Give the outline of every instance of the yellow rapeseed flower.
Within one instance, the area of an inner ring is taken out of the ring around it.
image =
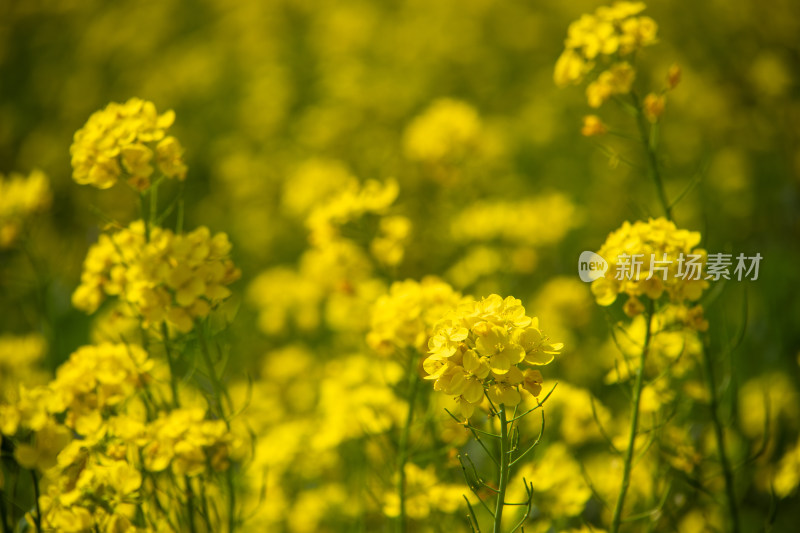
[[[532,394],[540,392],[541,376],[533,373],[523,374],[521,365],[536,366],[549,364],[564,345],[552,342],[538,328],[538,319],[527,316],[520,301],[512,297],[503,298],[495,294],[479,301],[467,300],[449,313],[434,329],[428,344],[429,354],[423,363],[427,380],[434,380],[434,389],[457,398],[464,416],[471,417],[475,406],[481,404],[485,390],[494,403],[514,406],[521,400],[519,385]]]
[[[25,224],[32,216],[49,208],[52,198],[49,182],[45,174],[38,170],[34,170],[27,177],[12,172],[7,178],[0,174],[0,250],[12,246],[16,241]]]
[[[153,103],[135,97],[123,104],[111,103],[103,110],[95,112],[81,129],[76,132],[70,149],[74,180],[80,184],[90,184],[101,189],[111,188],[124,174],[132,186],[139,190],[146,190],[150,185],[150,179],[156,166],[164,176],[184,180],[186,173],[186,167],[182,160],[183,149],[174,137],[166,137],[165,131],[174,123],[175,113],[171,110],[159,115]]]
[[[606,66],[613,61],[618,63],[603,72],[587,88],[587,96],[590,106],[597,108],[612,95],[628,93],[635,74],[632,67],[624,60],[635,52],[656,42],[657,24],[650,17],[639,15],[646,8],[643,2],[617,2],[610,7],[601,6],[592,14],[585,14],[569,25],[565,42],[565,48],[556,63],[554,73],[554,81],[557,86],[562,87],[573,84],[580,84],[594,69],[596,65]]]
[[[167,323],[182,332],[192,330],[194,319],[206,317],[214,307],[231,295],[228,285],[240,278],[240,272],[229,258],[231,245],[225,232],[212,236],[207,228],[201,227],[187,234],[177,234],[162,228],[153,228],[147,241],[144,222],[140,220],[110,235],[103,234],[97,243],[91,247],[84,262],[80,285],[73,294],[72,301],[77,308],[92,314],[107,296],[118,296],[133,316],[142,317],[145,327]]]
[[[622,227],[611,233],[598,252],[609,263],[605,276],[593,281],[591,288],[597,302],[600,306],[608,306],[615,302],[618,295],[624,293],[628,295],[630,302],[626,304],[626,310],[630,316],[635,316],[644,309],[638,299],[643,296],[656,300],[666,293],[671,302],[697,301],[708,284],[703,273],[707,253],[698,247],[701,239],[700,233],[677,228],[673,222],[661,217],[647,222],[638,221],[633,224],[625,222]]]
[[[367,343],[380,354],[391,354],[412,348],[419,353],[425,353],[434,327],[448,310],[456,306],[462,301],[463,297],[448,284],[434,277],[426,277],[420,282],[412,280],[393,282],[388,294],[380,297],[374,304],[371,314],[371,329],[367,336]]]

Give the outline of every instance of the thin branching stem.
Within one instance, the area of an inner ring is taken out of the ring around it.
[[[193,490],[191,484],[191,480],[189,476],[185,476],[186,492],[186,506],[187,516],[189,524],[189,528],[191,533],[196,533],[196,527],[194,517],[194,499]]]
[[[145,241],[149,243],[150,237],[150,226],[148,218],[146,217],[145,198],[145,193],[141,192],[139,196],[140,201],[139,204],[140,215],[145,225]]]
[[[525,513],[517,524],[512,528],[511,533],[513,533],[519,529],[522,528],[523,533],[524,531],[523,525],[529,516],[532,508],[533,494],[533,483],[527,481],[527,479],[523,478],[527,495],[527,502],[519,505],[526,505],[526,509]]]
[[[468,518],[470,525],[471,530],[475,533],[480,533],[480,527],[473,509],[466,495],[462,495],[467,505],[468,511]]]
[[[37,478],[36,471],[32,469],[30,470],[33,484],[36,515],[35,519],[36,531],[42,531],[41,520],[42,519],[40,503],[39,501],[40,497],[39,483]]]
[[[494,512],[490,509],[478,492],[476,487],[470,479],[463,461],[459,455],[459,460],[465,480],[469,488],[478,499],[479,502],[490,515],[494,516]],[[476,469],[467,455],[464,456],[472,463],[473,472]],[[473,474],[477,477],[477,473]]]
[[[631,92],[631,96],[636,110],[636,119],[642,144],[645,150],[649,169],[652,178],[655,184],[659,200],[664,211],[665,215],[668,220],[672,220],[672,206],[668,200],[659,168],[655,147],[651,141],[650,128],[644,115],[642,104],[635,92]]]
[[[471,425],[468,421],[466,422],[460,419],[447,409],[445,407],[445,410],[454,420],[468,429],[475,435],[476,433],[480,433],[493,438],[498,439],[501,437],[499,435],[481,430]]]
[[[595,402],[594,396],[590,394],[590,403],[593,417],[599,432],[604,439],[610,447],[612,452],[616,454],[620,454],[620,451],[614,446],[613,441],[609,434],[608,434],[599,418],[596,407]]]
[[[545,427],[545,420],[544,411],[542,411],[542,422],[539,435],[534,443],[523,452],[515,459],[511,462],[509,466],[512,466],[519,462],[522,459],[539,444],[543,435]]]
[[[446,409],[445,409],[455,420],[463,425],[471,432],[476,441],[482,448],[489,458],[494,462],[497,467],[499,467],[499,463],[492,453],[486,446],[483,441],[478,434],[476,429],[468,423],[464,423],[459,420],[451,413]]]
[[[480,476],[474,463],[467,453],[462,456],[469,462],[471,469],[473,477],[476,483],[489,490],[490,490],[496,494],[499,491],[485,482]],[[459,460],[462,465],[462,469],[466,470],[459,454]],[[469,482],[469,478],[467,478],[468,484]]]
[[[647,518],[651,518],[662,510],[668,498],[672,486],[667,486],[667,488],[659,501],[656,506],[656,507],[647,511],[630,516],[624,519],[623,522],[629,523]]]
[[[162,333],[165,352],[167,358],[170,371],[170,385],[173,398],[173,407],[178,408],[180,403],[179,394],[177,383],[178,379],[176,366],[176,362],[173,358],[169,340],[169,333],[166,321],[162,322]]]
[[[557,382],[542,400],[541,402],[537,401],[537,406],[530,409],[517,416],[514,416],[509,422],[513,424],[515,422],[529,414],[537,409],[541,408],[544,404],[549,398],[554,391],[558,384]]]
[[[643,386],[643,377],[645,364],[650,342],[654,310],[653,301],[649,301],[647,313],[647,325],[644,344],[642,349],[638,368],[636,372],[631,409],[631,423],[630,430],[623,468],[623,476],[620,490],[614,510],[610,532],[618,533],[622,518],[624,504],[630,482],[635,444],[638,428],[640,399]]]
[[[493,533],[500,533],[505,496],[510,474],[509,438],[508,423],[504,404],[500,404],[497,411],[500,422],[500,462],[499,483],[496,507],[494,515],[494,522]]]
[[[177,204],[176,229],[176,233],[180,235],[183,231],[184,217],[185,208],[184,203],[184,189],[185,185],[183,181],[180,181]]]
[[[206,365],[209,379],[212,385],[214,400],[216,404],[217,414],[224,422],[230,432],[230,420],[225,414],[222,402],[222,398],[224,395],[224,388],[218,375],[210,352],[203,328],[203,323],[198,320],[195,325],[201,347],[201,352]],[[226,473],[226,479],[228,491],[228,504],[229,508],[228,521],[228,529],[231,533],[235,530],[236,524],[236,501],[235,486],[233,478],[233,467],[229,466]]]
[[[149,226],[151,229],[157,226],[158,208],[158,181],[150,187],[149,193],[150,197],[149,222]]]
[[[718,404],[713,362],[711,358],[710,349],[707,342],[704,342],[703,351],[703,359],[705,372],[705,376],[710,397],[709,402],[709,406],[717,444],[717,449],[724,476],[726,496],[729,514],[731,521],[732,533],[740,533],[740,528],[734,483],[733,474],[727,454],[724,435],[724,429],[720,420],[718,410]]]
[[[397,489],[399,501],[399,513],[397,523],[397,531],[400,533],[405,533],[407,520],[406,513],[406,483],[405,466],[409,458],[409,442],[411,426],[413,421],[415,401],[419,387],[419,381],[414,358],[411,358],[409,363],[408,376],[408,405],[407,414],[404,425],[401,432],[398,449],[397,476]]]

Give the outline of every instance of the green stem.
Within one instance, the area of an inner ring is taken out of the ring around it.
[[[35,523],[37,532],[42,531],[41,522],[41,510],[39,500],[40,496],[39,485],[35,470],[30,470],[32,478],[33,484],[35,503],[36,514]]]
[[[143,221],[144,221],[146,242],[149,242],[150,238],[150,225],[148,219],[146,215],[145,200],[145,193],[141,192],[140,195],[140,201],[139,205],[140,215]]]
[[[647,326],[644,343],[635,379],[631,409],[631,423],[627,449],[625,454],[623,476],[619,494],[614,511],[610,533],[618,533],[622,518],[622,513],[626,496],[628,491],[633,463],[633,458],[638,427],[640,399],[643,386],[643,376],[646,358],[650,343],[653,313],[653,305],[651,301],[648,307]]]
[[[409,388],[408,409],[406,419],[400,437],[398,449],[398,468],[397,489],[399,500],[399,513],[397,523],[397,532],[402,533],[406,532],[406,483],[405,466],[409,458],[409,442],[411,425],[413,420],[414,407],[417,394],[419,381],[415,365],[415,359],[411,357],[408,380],[409,382]]]
[[[222,403],[223,389],[222,385],[217,375],[203,330],[203,324],[198,320],[195,325],[198,337],[200,341],[202,354],[212,386],[214,399],[216,404],[217,414],[225,423],[228,430],[230,431],[230,422],[224,412]],[[236,517],[235,510],[236,502],[235,487],[233,476],[232,466],[229,467],[226,473],[227,480],[228,494],[229,516],[228,528],[231,533],[235,530],[236,524]]]
[[[186,490],[187,497],[186,502],[186,508],[188,516],[189,528],[191,533],[196,533],[196,529],[194,517],[193,490],[191,485],[191,481],[189,476],[185,476]]]
[[[184,212],[184,182],[181,182],[179,188],[178,205],[177,203],[176,232],[177,234],[181,234],[183,232]]]
[[[149,224],[148,224],[151,229],[156,227],[157,223],[158,207],[158,181],[151,186],[149,191],[150,197]]]
[[[632,92],[631,96],[633,100],[636,111],[636,119],[640,137],[646,153],[648,164],[652,178],[654,181],[659,199],[667,219],[671,221],[672,217],[671,206],[667,198],[663,182],[660,173],[655,148],[651,142],[647,120],[644,114],[641,102],[636,94]]]
[[[232,465],[230,465],[226,473],[226,479],[228,491],[228,496],[229,516],[228,527],[229,533],[234,533],[236,526],[236,500],[235,485],[234,483]]]
[[[498,412],[500,423],[500,473],[496,507],[494,515],[494,520],[493,533],[499,533],[501,529],[502,514],[505,503],[505,496],[510,474],[510,457],[509,424],[506,418],[505,405],[500,403]]]
[[[178,408],[180,403],[177,382],[177,377],[176,364],[172,356],[171,349],[169,343],[169,334],[166,322],[162,322],[162,332],[164,347],[170,370],[170,383],[173,400],[173,407]]]
[[[4,491],[0,490],[0,522],[2,522],[2,527],[3,533],[12,533],[11,527],[8,523],[7,513],[6,508],[6,499]]]
[[[227,427],[230,428],[230,424],[225,415],[222,403],[222,395],[223,397],[222,385],[216,373],[216,369],[214,365],[202,327],[202,324],[199,320],[196,324],[196,328],[201,347],[201,351],[212,387],[215,406],[217,412],[217,416],[224,421]]]
[[[703,355],[706,381],[710,397],[710,406],[711,416],[714,428],[719,458],[723,471],[728,508],[731,519],[733,533],[739,533],[740,528],[732,470],[727,456],[724,435],[724,430],[718,412],[718,402],[717,398],[714,371],[708,345],[704,342]]]

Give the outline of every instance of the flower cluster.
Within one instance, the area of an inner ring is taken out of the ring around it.
[[[706,261],[707,252],[697,247],[701,240],[701,233],[677,228],[673,222],[662,217],[646,222],[638,221],[633,224],[626,222],[617,230],[610,234],[598,252],[608,263],[608,269],[603,277],[593,281],[591,288],[598,305],[609,306],[615,302],[619,294],[625,293],[629,297],[625,304],[625,311],[630,316],[635,316],[645,309],[639,298],[645,296],[653,300],[659,299],[665,292],[672,303],[682,303],[687,300],[697,301],[708,284],[701,276],[684,276],[677,270],[691,267],[702,271]],[[623,261],[641,255],[641,265],[635,265],[634,276],[620,276],[619,271],[628,267]]]
[[[233,439],[223,420],[205,420],[205,410],[201,408],[185,408],[174,410],[161,416],[149,424],[139,442],[143,447],[142,454],[145,468],[149,471],[160,472],[170,467],[172,472],[178,476],[195,476],[205,472],[208,463],[214,471],[225,471],[229,466],[229,455]]]
[[[97,346],[88,345],[80,348],[70,356],[69,360],[58,369],[55,379],[49,385],[52,394],[49,401],[50,409],[54,412],[68,412],[64,422],[69,427],[83,435],[89,435],[98,430],[102,423],[102,416],[131,397],[149,382],[154,363],[143,349],[135,345],[105,343]]]
[[[14,244],[26,221],[35,214],[46,210],[50,205],[52,197],[48,180],[44,173],[38,170],[33,170],[28,177],[18,174],[12,173],[7,178],[0,174],[0,249],[7,248]]]
[[[129,532],[152,531],[152,529],[135,527],[137,508],[141,504],[140,491],[142,484],[142,475],[138,468],[123,458],[103,454],[102,446],[96,439],[72,441],[59,455],[57,465],[48,471],[47,486],[39,501],[42,514],[42,529],[46,530],[84,532],[99,526],[101,531],[122,531]]]
[[[102,435],[106,419],[115,414],[120,406],[133,396],[149,382],[153,363],[142,348],[132,345],[106,343],[96,346],[85,346],[78,349],[58,370],[55,379],[46,385],[29,389],[21,387],[19,401],[2,407],[3,422],[0,432],[8,436],[18,434],[31,434],[30,443],[19,444],[15,451],[15,457],[23,466],[45,470],[73,433],[87,437]]]
[[[552,343],[538,327],[538,319],[526,316],[524,308],[519,300],[512,297],[503,298],[494,294],[479,301],[473,300],[465,302],[443,318],[435,328],[429,342],[429,355],[423,364],[428,380],[434,380],[434,389],[456,397],[460,404],[462,413],[466,418],[471,416],[476,405],[481,405],[485,391],[492,402],[509,406],[517,405],[521,401],[520,386],[536,397],[541,391],[542,377],[540,372],[531,368],[523,369],[522,365],[539,366],[549,364],[564,346],[560,343]]]
[[[207,228],[201,227],[187,234],[176,234],[169,230],[156,227],[151,229],[148,241],[144,221],[135,221],[130,226],[110,235],[103,234],[97,243],[90,248],[85,261],[80,285],[73,294],[72,299],[74,306],[88,313],[93,313],[108,295],[117,296],[128,306],[131,313],[142,318],[145,327],[167,323],[183,333],[191,330],[195,319],[206,317],[212,309],[231,294],[227,286],[240,277],[240,272],[229,258],[231,245],[225,232],[212,236]]]
[[[599,61],[613,61],[621,57],[629,56],[640,49],[656,43],[657,24],[648,16],[637,16],[647,7],[641,2],[617,2],[612,7],[600,6],[593,15],[585,14],[578,20],[570,24],[564,50],[556,63],[554,78],[556,84],[563,87],[572,84],[579,84],[587,73],[592,71]]]
[[[159,115],[153,103],[135,97],[123,104],[111,103],[106,108],[91,115],[85,126],[76,132],[70,149],[74,180],[80,184],[90,184],[104,190],[115,185],[120,177],[125,175],[132,186],[141,191],[149,189],[156,166],[164,177],[184,180],[187,170],[183,157],[183,148],[175,137],[166,135],[166,130],[174,123],[175,113],[171,110]]]
[[[371,314],[371,329],[367,336],[367,341],[371,348],[382,354],[390,354],[410,348],[425,354],[433,328],[444,315],[462,301],[463,297],[449,285],[434,277],[426,277],[420,282],[412,280],[399,281],[392,284],[388,294],[382,296],[376,301]]]
[[[144,484],[144,476],[154,476],[171,466],[171,475],[193,477],[227,471],[233,458],[240,458],[238,443],[224,421],[208,419],[205,408],[173,408],[156,377],[160,370],[144,350],[135,345],[105,343],[80,348],[57,370],[56,378],[47,385],[30,389],[22,388],[18,402],[0,406],[0,433],[14,440],[14,459],[22,466],[42,473],[41,520],[43,529],[63,531],[89,531],[98,526],[101,530],[124,531],[148,531],[137,517],[137,508],[143,505],[149,526],[164,520],[152,506],[154,499],[169,493],[173,501],[162,504],[167,508],[180,496],[172,494],[168,483]]]
[[[636,16],[646,8],[643,2],[617,2],[612,7],[600,6],[593,15],[586,14],[569,26],[565,47],[555,66],[554,81],[560,87],[581,83],[586,75],[592,72],[598,63],[604,68],[586,88],[587,101],[591,107],[597,108],[614,96],[629,93],[636,75],[635,69],[625,58],[640,49],[656,42],[657,24],[648,16]],[[653,113],[649,114],[648,118],[657,116],[663,108],[663,100],[657,101],[651,99]],[[601,129],[584,126],[584,135],[602,133]]]

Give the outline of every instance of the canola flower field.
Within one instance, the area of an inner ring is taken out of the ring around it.
[[[794,532],[800,522],[800,306],[797,298],[800,231],[800,10],[792,0],[725,2],[653,2],[442,0],[98,1],[0,2],[0,533],[77,532],[469,532],[588,533],[651,532]]]

